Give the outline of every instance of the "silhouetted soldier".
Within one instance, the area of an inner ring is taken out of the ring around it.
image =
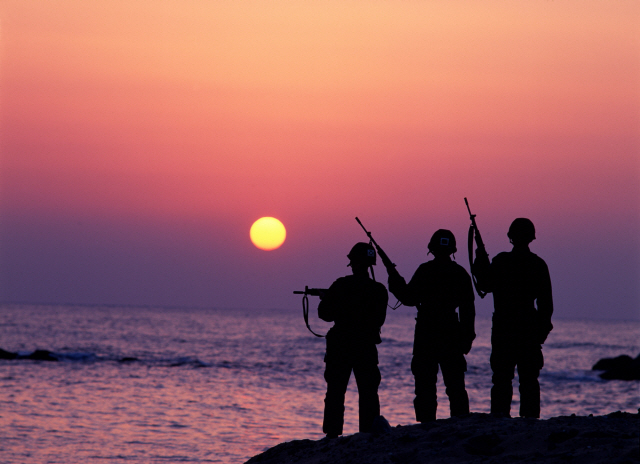
[[[325,359],[326,367],[324,376],[327,383],[324,414],[323,431],[330,438],[341,436],[343,429],[345,395],[352,370],[355,377],[359,394],[359,432],[370,432],[374,420],[380,413],[378,390],[381,379],[378,363],[378,354],[376,345],[381,342],[380,331],[386,317],[388,294],[384,285],[369,278],[368,268],[376,263],[375,249],[369,244],[360,242],[353,247],[348,255],[353,275],[342,277],[336,280],[322,297],[318,310],[319,317],[326,321],[335,323],[326,336],[327,343]]]
[[[552,329],[551,318],[553,310],[551,282],[547,264],[529,249],[529,243],[535,239],[535,227],[529,219],[517,218],[512,223],[507,234],[513,246],[512,252],[499,253],[490,264],[486,253],[477,253],[473,268],[480,290],[493,293],[494,306],[490,364],[493,372],[491,395],[491,414],[509,418],[513,391],[512,382],[516,365],[518,370],[520,398],[520,417],[540,418],[540,389],[538,377],[543,364],[542,345]]]
[[[435,420],[437,407],[437,375],[440,366],[450,403],[451,416],[461,416],[469,414],[469,401],[465,386],[465,374],[467,367],[464,355],[469,353],[475,336],[474,325],[475,317],[474,296],[471,278],[465,269],[452,260],[450,254],[457,252],[454,234],[447,230],[441,229],[434,233],[428,245],[429,252],[434,255],[434,259],[419,266],[409,283],[395,271],[389,274],[389,289],[404,305],[417,307],[418,311],[415,333],[411,370],[415,378],[415,394],[414,405],[417,422],[426,422]]]

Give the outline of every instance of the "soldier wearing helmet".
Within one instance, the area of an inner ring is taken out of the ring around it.
[[[370,278],[368,270],[377,263],[375,249],[370,244],[361,242],[355,245],[347,256],[353,274],[337,279],[322,297],[318,310],[319,317],[328,322],[336,322],[326,336],[327,342],[325,360],[326,367],[324,376],[327,383],[324,414],[323,431],[330,438],[340,436],[343,430],[345,395],[352,370],[355,377],[359,394],[359,432],[370,432],[375,418],[380,415],[378,389],[381,379],[378,363],[377,345],[381,342],[380,331],[386,317],[388,294],[384,285]]]
[[[465,375],[467,364],[464,355],[469,353],[475,336],[474,326],[475,316],[474,296],[471,278],[464,268],[451,259],[451,255],[457,251],[455,237],[449,230],[441,229],[434,233],[428,245],[429,252],[434,255],[434,259],[420,265],[408,284],[398,272],[389,274],[389,289],[405,306],[417,306],[418,314],[416,320],[415,334],[411,369],[415,379],[415,393],[414,406],[417,422],[435,421],[437,408],[437,376],[440,368],[450,403],[451,416],[463,416],[469,414],[469,400],[465,385]]]
[[[507,235],[513,245],[512,251],[498,254],[490,263],[486,255],[478,254],[473,266],[480,290],[493,293],[494,304],[493,323],[491,340],[492,348],[490,362],[493,373],[491,395],[491,413],[499,417],[509,417],[513,392],[512,383],[516,366],[518,370],[520,398],[520,417],[540,418],[540,388],[538,379],[543,363],[542,346],[553,327],[551,320],[553,309],[551,282],[548,268],[545,261],[530,251],[529,244],[536,238],[534,224],[527,218],[517,218],[512,222]]]

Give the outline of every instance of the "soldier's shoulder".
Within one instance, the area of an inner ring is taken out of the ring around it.
[[[412,280],[417,279],[415,278],[421,279],[428,278],[428,276],[432,274],[435,270],[433,263],[433,261],[428,261],[419,265],[413,275]]]
[[[348,276],[344,276],[337,279],[332,283],[331,287],[339,287],[347,285],[350,285],[350,281],[353,276],[349,275]]]
[[[434,266],[434,261],[432,260],[430,260],[419,265],[416,271],[417,272],[422,272],[427,271],[433,268]]]
[[[536,254],[532,252],[531,253],[531,258],[536,264],[537,265],[542,268],[547,268],[547,265],[543,258],[540,257]]]
[[[509,259],[511,256],[511,252],[500,252],[494,257],[492,261],[496,261],[497,260],[499,261]]]
[[[492,267],[501,266],[508,266],[513,260],[513,256],[512,252],[507,251],[505,252],[501,252],[499,253],[492,259],[491,264]]]
[[[452,261],[455,272],[456,272],[461,275],[469,277],[469,275],[467,271],[463,266],[458,263],[454,261]]]
[[[542,262],[544,262],[543,258],[542,258],[535,253],[531,252],[530,253],[532,257],[532,259],[538,260]]]
[[[465,268],[460,264],[457,262],[452,260],[451,262],[454,268],[458,271],[462,271],[467,272]]]
[[[349,276],[340,277],[333,282],[329,288],[329,295],[335,298],[342,298],[346,294],[350,293],[354,287],[355,284],[352,278],[354,276]]]
[[[387,289],[384,284],[380,283],[382,282],[372,281],[373,285],[374,283],[374,288],[378,291],[387,293]]]

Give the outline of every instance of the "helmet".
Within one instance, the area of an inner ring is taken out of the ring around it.
[[[360,242],[355,244],[347,256],[350,261],[350,265],[354,263],[363,264],[367,266],[371,266],[376,264],[376,253],[374,248],[370,243]]]
[[[428,248],[431,253],[438,252],[445,252],[449,254],[455,253],[457,251],[455,238],[452,232],[448,230],[444,229],[438,229],[433,235],[428,245]]]
[[[509,227],[508,236],[511,241],[516,241],[529,243],[535,239],[535,228],[531,220],[524,218],[516,218]]]

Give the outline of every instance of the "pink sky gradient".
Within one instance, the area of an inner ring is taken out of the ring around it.
[[[505,2],[223,1],[6,1],[0,3],[1,272],[0,301],[262,307],[298,307],[290,291],[305,286],[326,286],[347,270],[345,254],[354,242],[366,239],[353,218],[358,215],[408,279],[425,256],[427,239],[438,228],[450,228],[459,240],[458,261],[467,267],[465,195],[469,199],[491,255],[510,248],[505,233],[514,217],[530,217],[539,229],[532,249],[550,264],[558,316],[640,319],[640,4],[626,1]],[[261,216],[276,216],[287,228],[287,242],[275,252],[258,251],[249,240],[249,226]],[[478,313],[490,314],[492,304],[482,301]]]

